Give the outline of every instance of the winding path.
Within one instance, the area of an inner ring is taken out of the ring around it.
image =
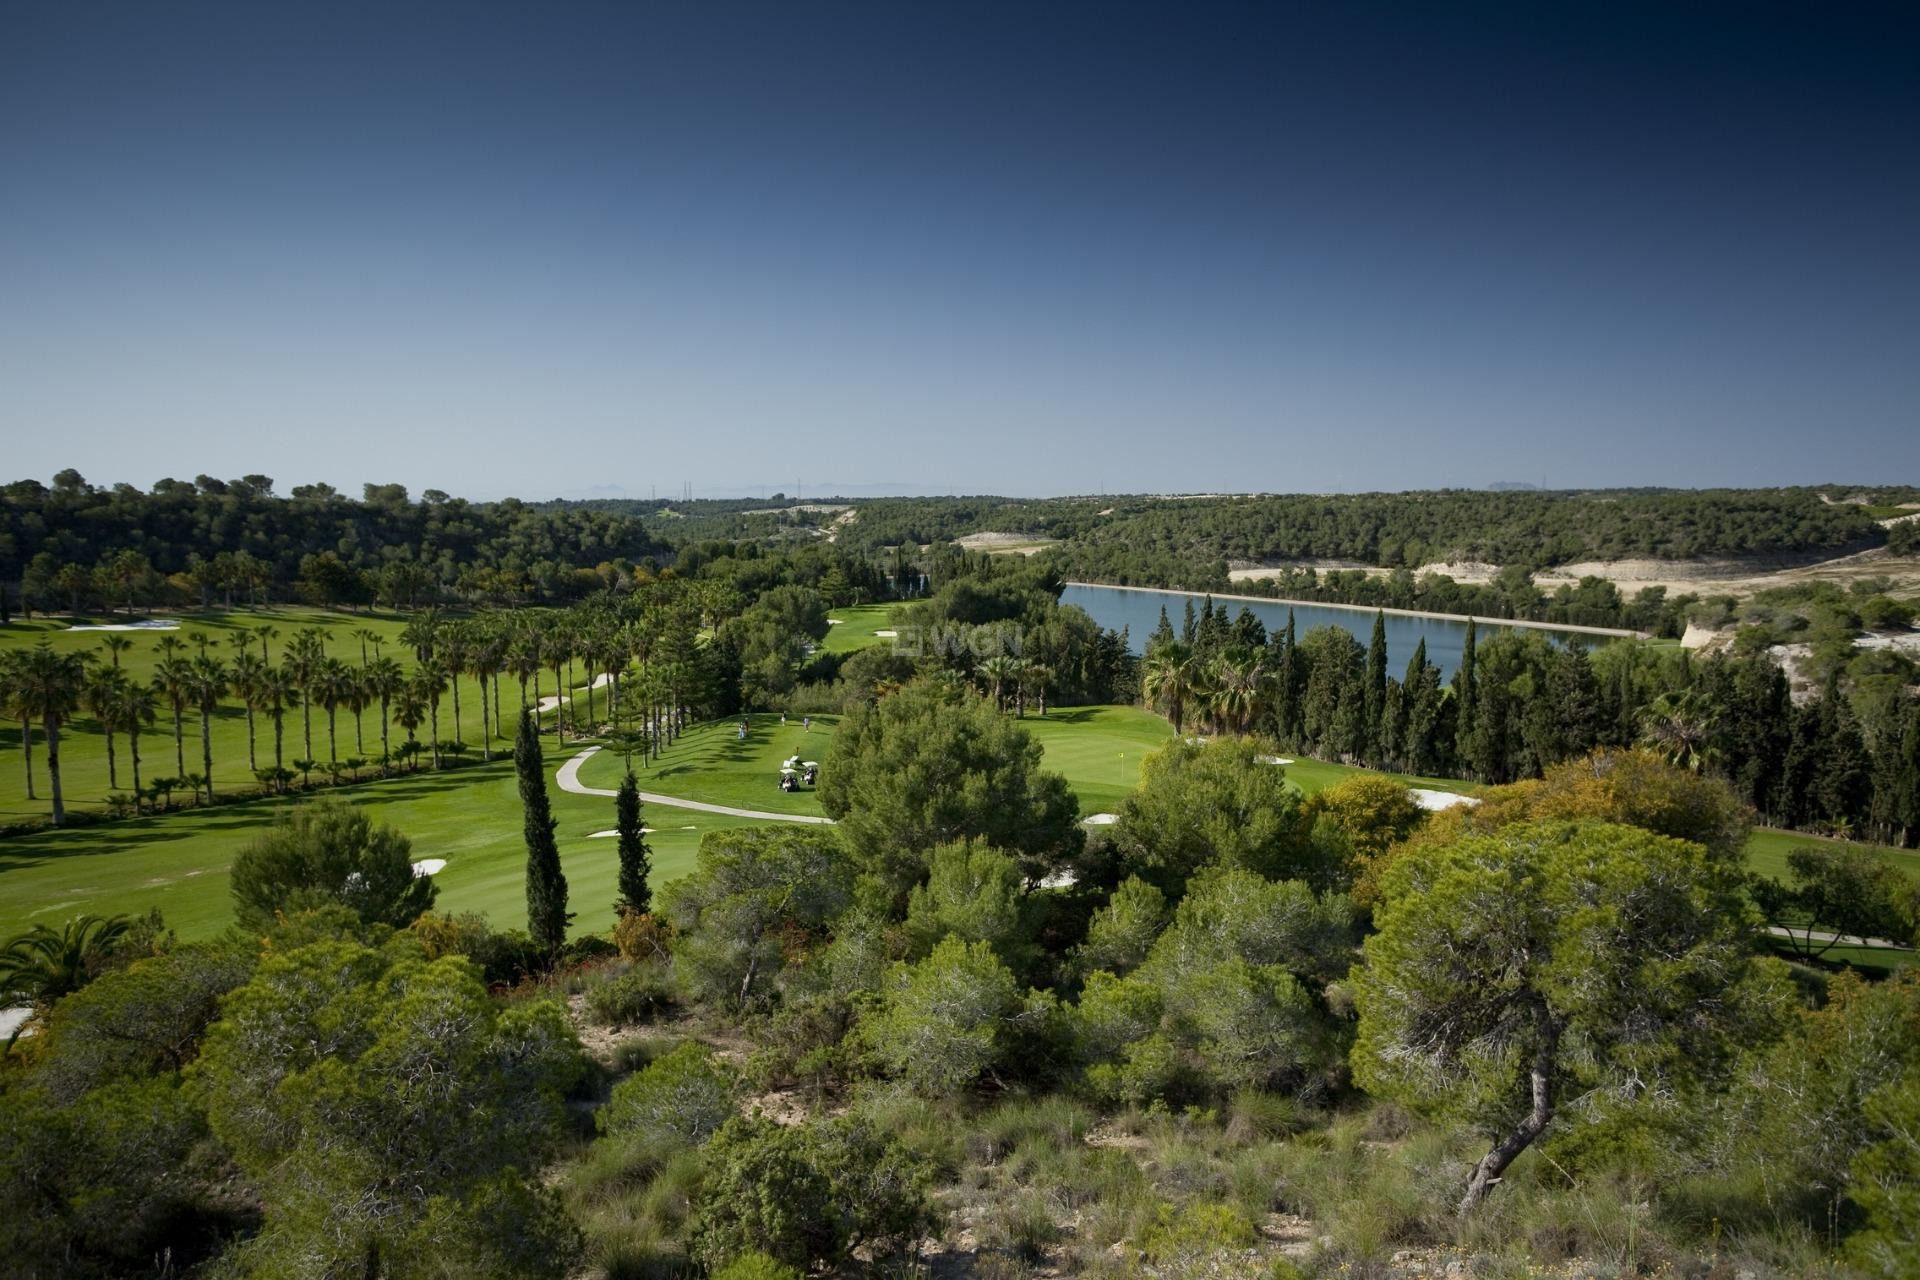
[[[820,816],[778,813],[731,807],[684,799],[642,791],[639,796],[643,803],[686,809],[742,818],[832,826],[832,819]],[[617,791],[589,787],[580,782],[578,775],[580,767],[602,748],[597,746],[588,748],[561,765],[556,773],[556,783],[562,791],[576,794],[609,797],[617,797]]]

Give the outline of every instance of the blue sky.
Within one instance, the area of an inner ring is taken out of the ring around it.
[[[1337,490],[1489,484],[1753,484],[1920,479],[1920,77],[1915,9],[1891,4],[510,4],[84,4],[0,0],[0,439],[6,479],[77,466],[95,482],[264,471],[281,483],[391,481],[477,496],[879,487],[935,492]]]

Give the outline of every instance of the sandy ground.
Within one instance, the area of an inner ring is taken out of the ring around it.
[[[69,626],[66,630],[91,632],[166,631],[178,630],[181,624],[177,619],[152,619],[140,622],[123,624],[97,624]]]
[[[1746,597],[1774,587],[1828,581],[1844,586],[1861,578],[1884,575],[1891,579],[1895,594],[1920,593],[1920,556],[1895,557],[1879,548],[1811,563],[1760,559],[1705,559],[1676,561],[1640,558],[1611,561],[1572,562],[1535,573],[1535,584],[1548,592],[1562,585],[1574,585],[1587,575],[1607,579],[1629,596],[1648,586],[1665,586],[1670,594],[1731,595]],[[1498,574],[1500,566],[1484,562],[1461,561],[1425,563],[1415,571],[1415,577],[1434,572],[1468,584],[1486,584]],[[1286,568],[1361,569],[1381,576],[1391,571],[1347,561],[1299,561],[1290,566],[1269,566],[1232,569],[1229,574],[1236,582],[1280,577]]]
[[[979,532],[962,536],[955,543],[968,550],[1031,555],[1055,543],[1057,539],[1034,535],[1002,532]]]

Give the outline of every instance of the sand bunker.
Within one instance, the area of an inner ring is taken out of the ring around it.
[[[68,626],[68,631],[100,632],[149,631],[165,631],[178,630],[181,624],[178,619],[151,619],[139,622],[118,624],[93,624]]]

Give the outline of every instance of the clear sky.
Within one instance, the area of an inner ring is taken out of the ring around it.
[[[292,483],[392,481],[475,496],[831,488],[1015,493],[1402,488],[1493,483],[1710,485],[1920,479],[1920,5],[1838,2],[1263,4],[966,2],[406,3],[0,0],[0,481],[76,466],[96,483],[258,472]]]

